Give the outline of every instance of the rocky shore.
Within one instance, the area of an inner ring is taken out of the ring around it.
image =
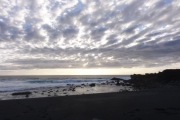
[[[180,87],[180,69],[168,69],[161,72],[157,73],[148,73],[144,75],[138,74],[131,75],[131,79],[129,81],[134,88],[138,90],[154,88],[167,87],[171,87],[175,86],[176,87]]]

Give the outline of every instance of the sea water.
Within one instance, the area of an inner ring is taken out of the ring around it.
[[[97,76],[89,75],[79,75],[67,76],[63,75],[65,76],[0,76],[0,92],[20,91],[28,90],[45,88],[54,87],[62,87],[67,85],[68,84],[72,84],[77,85],[93,83],[101,83],[107,81],[111,81],[109,80],[113,77],[121,78],[125,80],[131,79],[130,78],[129,76],[125,76],[119,75],[120,76],[110,75],[95,75]]]

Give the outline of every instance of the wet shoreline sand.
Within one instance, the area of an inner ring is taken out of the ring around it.
[[[180,117],[180,93],[179,95],[180,87],[170,87],[168,88],[157,88],[139,91],[125,92],[107,93],[95,94],[83,95],[63,96],[53,97],[39,98],[35,98],[12,100],[8,100],[0,101],[0,119],[3,120],[111,120],[109,119],[117,120],[121,119],[126,120],[141,120],[164,119],[162,120],[179,119]]]

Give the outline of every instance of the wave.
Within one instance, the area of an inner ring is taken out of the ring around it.
[[[90,83],[99,83],[107,81],[107,79],[90,79],[86,80],[82,79],[84,80],[74,79],[67,79],[65,80],[24,80],[8,81],[6,80],[0,81],[0,92],[5,92],[18,91],[27,90],[36,89],[52,87],[63,87],[67,85],[67,84],[71,84],[78,85]]]

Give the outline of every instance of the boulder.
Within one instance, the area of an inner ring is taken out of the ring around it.
[[[27,95],[24,97],[28,98],[29,96],[29,94],[25,94]]]
[[[88,85],[91,87],[95,87],[95,83],[92,83]]]
[[[25,96],[32,94],[31,92],[15,92],[17,93],[12,93],[13,96],[18,95],[27,95]]]
[[[63,91],[68,91],[65,89],[63,89]]]
[[[101,83],[101,85],[107,85],[105,83]]]

